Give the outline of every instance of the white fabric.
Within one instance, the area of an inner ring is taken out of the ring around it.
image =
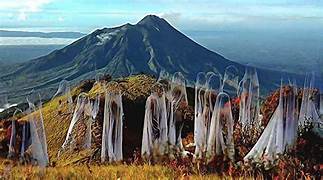
[[[65,140],[62,146],[58,155],[60,155],[62,151],[64,151],[67,149],[72,149],[75,145],[75,134],[73,134],[73,133],[78,130],[75,130],[77,123],[82,123],[81,121],[82,119],[86,122],[82,122],[86,125],[86,130],[85,137],[77,137],[79,138],[83,138],[84,140],[83,144],[83,148],[88,149],[91,147],[91,126],[92,120],[91,113],[92,107],[91,109],[90,101],[87,94],[86,93],[82,93],[78,96],[77,100],[77,104],[76,104],[71,123],[70,124]],[[86,118],[86,116],[88,116],[91,118]]]
[[[53,94],[52,100],[58,97],[62,96],[66,96],[67,99],[68,109],[70,113],[73,111],[73,100],[71,95],[69,82],[65,80],[62,80],[59,84],[59,85],[58,89],[54,95]]]
[[[155,153],[162,155],[166,153],[168,143],[167,130],[167,117],[165,97],[164,93],[160,96],[156,93],[152,93],[147,99],[145,109],[146,107],[145,114],[143,132],[141,153],[144,157],[148,158]]]
[[[287,150],[293,145],[297,137],[296,130],[297,132],[297,125],[298,123],[296,113],[297,108],[296,105],[296,100],[297,90],[296,86],[291,86],[291,92],[287,95],[283,95],[283,89],[281,86],[279,101],[278,105],[267,126],[260,137],[257,142],[248,154],[244,158],[245,161],[262,161],[273,162],[277,158],[279,154],[283,154]]]
[[[16,121],[14,120],[12,120],[11,126],[11,130],[10,141],[9,145],[8,158],[10,158],[14,156],[15,154],[16,137]]]
[[[305,80],[303,91],[302,100],[299,118],[299,128],[303,128],[306,124],[308,122],[315,123],[313,124],[317,124],[321,121],[320,120],[318,109],[315,104],[315,98],[318,98],[313,95],[314,85],[314,74],[310,80],[309,81],[307,77]]]
[[[257,73],[255,69],[253,73],[251,70],[246,69],[246,70],[245,74],[243,78],[240,82],[238,96],[240,97],[239,120],[239,121],[242,125],[243,131],[248,131],[251,127],[255,127],[260,126],[260,121],[259,117],[260,113],[259,102],[259,83]]]
[[[41,110],[42,106],[41,101],[38,110],[38,112],[36,106],[27,99],[29,105],[29,109],[28,112],[30,113],[28,117],[29,117],[30,129],[31,144],[32,158],[36,160],[37,164],[41,167],[44,167],[48,165],[49,161],[47,150],[47,144],[44,126],[43,122],[43,118]]]
[[[194,133],[195,151],[195,155],[197,158],[201,158],[206,147],[206,143],[204,133],[204,121],[203,117],[204,99],[204,94],[206,90],[206,78],[205,73],[201,72],[197,75],[195,86],[195,104],[194,129]]]
[[[181,132],[184,124],[182,117],[182,115],[178,110],[178,109],[182,103],[186,104],[188,103],[186,90],[185,79],[183,75],[179,72],[176,72],[173,76],[171,84],[171,93],[167,95],[170,99],[170,115],[167,116],[171,119],[169,119],[169,124],[168,137],[170,145],[181,151],[183,150],[182,140],[181,136]],[[176,127],[176,123],[179,123],[178,127]]]
[[[238,93],[239,83],[238,69],[234,66],[233,65],[226,67],[221,86],[222,86],[221,89],[222,91],[228,94],[234,94]]]
[[[102,137],[101,159],[102,163],[106,161],[108,156],[108,158],[109,162],[120,161],[123,159],[122,143],[123,135],[123,116],[122,97],[120,93],[121,92],[115,93],[108,93],[106,89],[105,92],[105,102],[104,117]]]
[[[231,106],[230,99],[229,95],[223,92],[222,92],[218,94],[212,116],[210,130],[210,134],[208,138],[207,150],[206,157],[208,161],[212,160],[216,155],[227,155],[232,161],[234,157],[234,149],[233,132],[233,128],[234,122],[232,116]],[[224,129],[224,124],[226,125],[227,129]]]

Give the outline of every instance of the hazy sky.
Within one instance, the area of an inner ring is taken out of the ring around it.
[[[148,14],[155,14],[165,18],[173,25],[182,30],[210,30],[233,29],[237,30],[272,29],[300,30],[323,31],[323,0],[268,0],[264,1],[256,0],[194,0],[173,0],[109,0],[0,0],[0,29],[7,29],[12,28],[17,29],[40,30],[48,31],[59,30],[69,30],[87,32],[94,30],[95,28],[108,27],[123,24],[127,22],[135,23]]]

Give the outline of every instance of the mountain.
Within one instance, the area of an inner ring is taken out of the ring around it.
[[[87,34],[85,34],[78,32],[47,32],[49,33],[41,32],[37,32],[19,31],[14,31],[0,30],[0,37],[31,37],[48,38],[79,38]]]
[[[166,20],[153,15],[148,15],[136,24],[126,24],[119,27],[99,29],[67,46],[59,50],[56,50],[47,55],[15,66],[3,71],[0,79],[3,83],[2,87],[16,97],[20,96],[33,89],[38,90],[49,96],[56,87],[58,82],[64,79],[74,82],[95,76],[95,72],[103,72],[108,73],[114,77],[127,76],[131,74],[145,73],[156,75],[162,70],[172,73],[179,71],[183,73],[188,80],[194,81],[197,73],[201,71],[217,71],[223,74],[227,66],[233,65],[238,69],[240,77],[244,74],[245,66],[226,59],[222,56],[214,52],[209,50],[193,41],[170,25]],[[279,81],[283,74],[279,72],[258,69],[258,73],[261,85],[265,87],[264,89],[271,89],[275,88],[279,85]]]

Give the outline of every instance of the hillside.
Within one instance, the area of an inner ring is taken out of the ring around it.
[[[65,139],[73,114],[69,111],[66,100],[66,97],[58,97],[49,102],[44,104],[42,110],[47,138],[48,148],[48,153],[51,160],[53,162],[60,165],[73,164],[77,164],[85,162],[94,157],[97,161],[99,154],[97,154],[101,147],[101,137],[103,120],[104,98],[104,89],[92,80],[86,80],[73,89],[71,93],[74,100],[74,108],[76,103],[76,97],[82,92],[87,92],[93,99],[97,93],[101,94],[100,108],[97,121],[94,123],[92,137],[93,135],[92,152],[84,151],[80,151],[77,153],[65,153],[58,159],[58,152]],[[123,93],[124,123],[124,154],[125,158],[132,158],[135,150],[141,147],[141,142],[142,128],[140,128],[143,124],[146,99],[149,95],[154,83],[156,82],[156,79],[145,75],[137,75],[115,81],[119,83],[118,87],[112,84],[108,84],[107,88],[108,92],[119,90]],[[193,122],[186,124],[187,128],[192,125]],[[192,89],[188,89],[189,93],[193,93]],[[82,128],[77,131],[84,132]],[[26,120],[25,116],[20,120]],[[61,101],[62,106],[58,106]]]

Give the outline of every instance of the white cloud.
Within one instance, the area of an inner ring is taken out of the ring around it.
[[[17,16],[18,20],[22,20],[23,21],[27,19],[29,14],[42,11],[42,7],[47,4],[51,2],[53,0],[8,0],[5,1],[0,1],[0,10],[7,10],[9,9],[17,12]]]
[[[59,17],[58,20],[59,22],[63,22],[64,20],[64,18],[63,17]]]

